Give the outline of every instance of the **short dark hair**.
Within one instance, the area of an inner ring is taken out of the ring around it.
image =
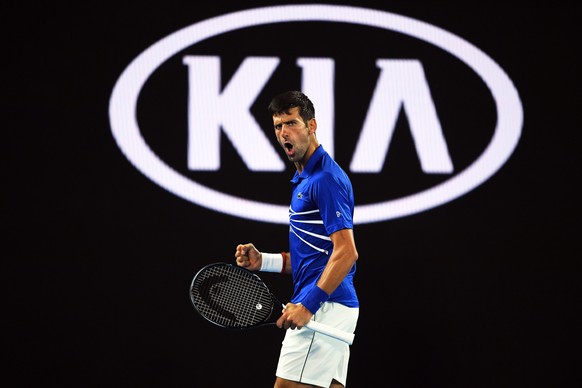
[[[297,107],[299,108],[299,113],[306,124],[311,119],[315,118],[315,110],[312,102],[305,94],[299,91],[292,90],[280,94],[274,97],[269,104],[268,109],[272,116],[284,113],[289,113],[290,109]]]

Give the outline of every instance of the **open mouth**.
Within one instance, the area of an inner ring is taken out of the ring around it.
[[[293,145],[290,143],[286,143],[288,142],[284,143],[284,146],[287,152],[291,152],[293,148]]]

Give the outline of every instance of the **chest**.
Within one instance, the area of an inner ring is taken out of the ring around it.
[[[316,192],[312,183],[308,180],[302,180],[297,183],[293,185],[291,200],[291,210],[297,213],[302,213],[317,210],[317,205],[315,196]]]

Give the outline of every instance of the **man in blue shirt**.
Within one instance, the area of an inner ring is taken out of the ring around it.
[[[275,254],[261,252],[251,243],[237,245],[235,256],[237,265],[256,271],[278,272],[292,274],[294,288],[291,302],[287,304],[277,322],[278,327],[286,329],[300,329],[312,319],[351,333],[355,331],[359,310],[359,303],[353,282],[358,256],[353,231],[354,195],[349,177],[322,147],[316,137],[317,124],[313,104],[306,95],[298,91],[290,91],[281,94],[272,99],[268,109],[272,116],[276,138],[289,160],[295,164],[296,171],[292,180],[292,196],[289,211],[290,228],[289,233],[289,251]],[[299,387],[345,387],[349,357],[349,344],[308,330],[287,330],[281,350],[276,375],[275,388]]]

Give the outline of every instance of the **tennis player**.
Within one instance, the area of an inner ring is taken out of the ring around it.
[[[261,253],[252,243],[238,244],[235,255],[237,265],[255,271],[278,272],[292,275],[294,288],[291,300],[286,306],[276,325],[286,330],[276,372],[275,388],[304,387],[330,387],[337,388],[346,386],[350,349],[347,343],[310,330],[299,330],[312,319],[351,333],[355,331],[359,313],[359,302],[353,282],[358,256],[353,231],[354,195],[351,182],[348,176],[319,143],[316,137],[317,123],[313,104],[307,96],[299,91],[288,91],[273,98],[268,108],[272,116],[276,138],[289,160],[294,163],[296,170],[292,180],[292,197],[289,209],[289,250],[281,253]]]

